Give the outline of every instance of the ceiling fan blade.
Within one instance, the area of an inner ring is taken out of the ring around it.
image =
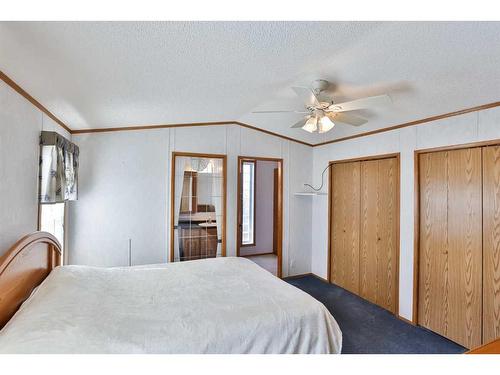
[[[294,113],[305,114],[310,112],[308,111],[304,111],[286,110],[268,110],[266,111],[253,111],[250,113]]]
[[[296,94],[303,102],[306,106],[306,107],[319,105],[319,102],[314,93],[310,88],[304,87],[292,87],[292,88]]]
[[[354,126],[360,126],[368,122],[367,120],[361,117],[350,114],[345,113],[341,113],[330,112],[325,114],[335,123],[338,122]]]
[[[392,103],[390,96],[386,95],[379,95],[375,96],[358,99],[351,101],[342,103],[334,104],[328,107],[328,110],[334,112],[340,112],[356,110],[363,109],[380,106]]]
[[[306,116],[306,117],[302,119],[290,127],[293,128],[301,128],[305,125],[306,121],[310,118],[310,116]]]

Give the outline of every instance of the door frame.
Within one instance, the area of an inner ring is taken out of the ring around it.
[[[193,157],[222,159],[223,165],[223,182],[222,186],[223,192],[222,203],[223,209],[222,207],[223,218],[222,222],[221,245],[221,256],[226,257],[226,226],[227,204],[226,200],[227,194],[227,155],[223,154],[197,153],[173,151],[171,155],[171,165],[170,163],[171,170],[170,193],[170,239],[169,244],[170,248],[169,255],[169,262],[174,262],[174,233],[175,199],[175,163],[176,157]]]
[[[396,221],[397,229],[396,242],[397,246],[396,257],[396,291],[395,310],[393,314],[399,317],[399,307],[400,271],[399,263],[400,261],[400,234],[401,230],[400,219],[400,202],[401,196],[400,183],[401,173],[400,152],[390,153],[366,156],[344,159],[333,160],[328,162],[328,242],[327,265],[327,281],[332,284],[331,275],[332,243],[331,239],[332,233],[333,216],[334,212],[332,205],[333,203],[333,180],[332,165],[353,162],[359,162],[375,160],[380,160],[392,158],[396,158],[397,168],[397,182],[396,186],[397,194]]]
[[[423,154],[437,152],[458,150],[468,148],[481,148],[487,146],[493,146],[500,145],[500,139],[494,139],[496,140],[491,140],[450,145],[414,150],[414,233],[413,256],[413,285],[412,324],[418,325],[419,286],[419,282],[420,238],[420,185],[419,181],[420,173],[420,155]]]
[[[277,277],[282,278],[282,258],[283,236],[283,159],[281,158],[258,157],[250,156],[238,156],[237,181],[237,209],[236,232],[236,256],[240,257],[241,237],[241,232],[240,227],[242,219],[242,201],[241,197],[242,191],[242,166],[244,161],[268,161],[277,162],[278,166],[278,178],[279,182],[278,191],[278,226],[277,250],[276,248],[277,256]],[[275,230],[273,224],[273,231]],[[257,202],[255,202],[256,207]]]

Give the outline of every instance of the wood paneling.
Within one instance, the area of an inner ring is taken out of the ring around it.
[[[488,342],[500,337],[500,146],[491,146],[482,148],[483,154],[483,342]]]
[[[361,162],[361,204],[360,267],[360,296],[394,313],[397,313],[398,245],[398,166],[396,157],[378,160],[365,161]]]
[[[335,164],[331,167],[332,171],[331,176],[332,195],[331,200],[331,235],[330,281],[354,293],[359,294],[359,245],[360,223],[360,162],[350,162]]]
[[[418,323],[469,348],[481,344],[482,248],[482,238],[481,213],[482,209],[481,174],[481,150],[477,148],[421,154],[419,160],[420,207],[419,240],[420,247],[419,258],[419,296]]]

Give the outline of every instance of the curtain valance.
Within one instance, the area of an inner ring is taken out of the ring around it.
[[[58,203],[70,200],[77,200],[78,184],[78,166],[79,148],[61,135],[55,132],[42,131],[40,139],[39,190],[39,202],[43,204],[50,203]]]

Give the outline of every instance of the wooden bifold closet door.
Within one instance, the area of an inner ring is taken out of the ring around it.
[[[396,156],[382,159],[335,163],[331,168],[331,202],[330,281],[394,313],[397,311],[398,276],[399,184],[399,164]]]
[[[490,146],[482,148],[483,156],[483,343],[487,343],[500,337],[500,146]]]
[[[426,153],[419,156],[419,200],[420,204],[419,243],[419,286],[418,323],[468,348],[481,345],[482,297],[482,184],[481,147],[456,150]]]
[[[330,262],[331,278],[331,282],[339,286],[356,294],[359,294],[359,254],[360,208],[360,162],[334,164],[332,167],[331,181],[332,185],[332,212],[331,243],[332,249]]]
[[[379,159],[361,162],[361,213],[360,272],[360,296],[396,314],[397,303],[398,257],[398,167],[396,158]]]

